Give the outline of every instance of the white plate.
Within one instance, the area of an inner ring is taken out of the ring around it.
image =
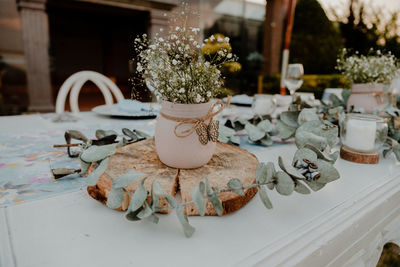
[[[118,104],[108,105],[103,105],[97,106],[91,110],[99,115],[108,116],[122,117],[139,118],[155,117],[157,116],[159,112],[158,112],[160,105],[157,103],[148,103],[149,106],[155,110],[151,111],[141,111],[136,113],[132,113],[121,111],[118,108]]]
[[[249,95],[242,94],[240,95],[236,95],[231,98],[231,104],[247,106],[251,106],[253,102],[253,97],[247,96]],[[227,101],[227,98],[224,98],[224,101]]]

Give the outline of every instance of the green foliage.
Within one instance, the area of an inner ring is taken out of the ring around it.
[[[344,42],[345,47],[365,55],[367,54],[371,48],[380,50],[386,52],[392,52],[396,57],[400,58],[400,46],[398,17],[399,15],[398,10],[393,10],[389,12],[385,9],[374,6],[374,8],[369,8],[370,2],[352,0],[348,2],[347,12],[343,12],[343,14],[349,14],[345,17],[335,14],[337,19]]]
[[[336,127],[319,119],[316,113],[316,109],[305,109],[300,112],[285,113],[281,118],[297,132],[306,132],[310,131],[326,139],[326,146],[323,151],[311,145],[313,138],[306,138],[305,145],[299,148],[291,164],[279,156],[278,162],[281,170],[276,171],[273,163],[260,163],[256,169],[256,183],[245,185],[237,178],[230,179],[225,188],[210,187],[209,179],[202,181],[192,190],[192,201],[180,203],[172,196],[164,192],[160,184],[156,181],[152,183],[150,195],[144,186],[146,175],[131,169],[118,178],[108,177],[113,180],[107,202],[107,206],[114,209],[122,205],[125,193],[130,196],[130,202],[125,216],[127,220],[136,221],[147,219],[154,223],[158,223],[159,219],[154,213],[174,208],[179,222],[182,226],[185,236],[190,237],[194,234],[195,228],[189,224],[188,218],[184,211],[184,206],[193,205],[201,216],[205,216],[207,200],[212,205],[217,215],[221,216],[224,211],[219,195],[225,192],[233,192],[244,197],[246,190],[254,187],[258,187],[260,199],[266,208],[271,209],[272,205],[266,190],[275,190],[282,195],[290,195],[294,191],[303,194],[310,194],[309,187],[314,191],[321,189],[326,184],[339,178],[339,174],[333,166],[333,161],[329,152],[329,145],[334,145],[334,132],[331,128]],[[116,132],[98,130],[95,135],[101,139],[108,138],[113,140],[111,144],[94,145],[79,132],[69,131],[67,136],[70,142],[72,137],[86,142],[82,145],[83,150],[80,155],[82,170],[82,176],[86,174],[90,165],[94,169],[87,176],[88,185],[96,185],[101,174],[105,173],[110,157],[116,150],[116,143],[121,144],[109,136],[117,136]],[[275,130],[270,121],[259,118],[255,125],[246,120],[238,119],[239,124],[244,126],[249,135],[249,139],[256,141],[262,140]],[[124,187],[136,181],[141,178],[134,193],[128,192]],[[131,140],[139,139],[126,129],[122,132]],[[62,170],[57,171],[72,173],[78,170]],[[161,205],[160,199],[165,199],[168,203]],[[231,137],[233,129],[225,127],[229,130]],[[318,129],[323,126],[322,130]]]
[[[219,129],[218,141],[230,144],[236,145],[240,145],[240,137],[236,135],[235,136],[236,132],[231,128],[227,127],[223,125],[221,125],[220,124]]]
[[[273,144],[273,142],[271,138],[271,132],[275,131],[272,125],[269,120],[264,120],[259,122],[256,126],[248,122],[247,122],[245,126],[245,130],[247,133],[248,137],[248,141],[253,144],[259,144],[265,146],[269,146]]]
[[[323,74],[335,72],[336,56],[339,51],[343,46],[340,32],[326,16],[325,12],[317,0],[297,0],[294,20],[290,53],[290,62],[303,64],[306,73],[314,73]]]

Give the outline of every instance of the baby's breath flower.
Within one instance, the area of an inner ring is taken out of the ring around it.
[[[204,41],[218,44],[218,55],[214,58],[207,57],[203,54],[204,44],[198,44],[200,28],[186,28],[185,24],[182,26],[175,26],[170,28],[168,34],[160,36],[156,34],[155,38],[149,39],[146,35],[142,35],[142,38],[135,38],[134,46],[138,54],[136,70],[141,79],[149,81],[156,91],[155,93],[161,95],[162,99],[177,103],[202,103],[207,102],[218,94],[223,86],[223,82],[219,68],[226,62],[234,62],[236,58],[232,54],[228,38],[219,34],[213,35]],[[174,21],[187,21],[185,19]]]

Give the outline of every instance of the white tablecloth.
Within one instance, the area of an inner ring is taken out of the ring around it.
[[[160,215],[160,224],[154,225],[146,221],[133,223],[125,220],[122,213],[109,209],[90,198],[84,189],[59,195],[51,198],[0,208],[0,266],[10,267],[39,266],[191,266],[329,266],[374,266],[379,258],[382,247],[388,241],[400,241],[400,167],[392,156],[376,165],[361,165],[338,159],[336,165],[342,178],[329,184],[320,191],[307,195],[294,194],[286,198],[275,192],[269,193],[274,209],[266,210],[257,196],[241,210],[223,217],[194,217],[189,219],[197,230],[192,238],[185,238],[175,215]],[[2,134],[49,129],[65,129],[99,125],[103,128],[120,128],[129,125],[133,128],[151,125],[154,121],[136,121],[111,119],[97,116],[89,112],[81,114],[82,122],[56,124],[37,115],[9,117],[0,117],[0,129]],[[276,161],[279,155],[290,159],[295,151],[295,145],[268,147],[254,147],[252,151],[260,161]]]

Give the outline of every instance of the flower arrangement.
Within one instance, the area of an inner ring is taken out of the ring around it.
[[[190,104],[205,103],[217,95],[221,91],[223,84],[221,69],[226,62],[235,62],[237,57],[232,54],[228,36],[224,37],[211,35],[209,38],[200,43],[199,28],[189,27],[186,26],[187,16],[177,21],[184,21],[183,25],[170,27],[168,34],[163,38],[159,33],[155,38],[151,39],[145,34],[135,39],[135,49],[138,53],[137,65],[136,69],[142,81],[147,80],[155,90],[156,94],[160,95],[163,100],[175,103]],[[217,44],[215,54],[211,57],[207,50],[209,40]],[[183,17],[186,13],[182,12]]]
[[[399,70],[398,61],[396,57],[390,53],[384,54],[379,50],[375,51],[371,49],[369,55],[361,55],[357,52],[350,56],[348,50],[344,48],[337,59],[337,69],[343,73],[344,77],[352,83],[389,83],[398,74]]]

